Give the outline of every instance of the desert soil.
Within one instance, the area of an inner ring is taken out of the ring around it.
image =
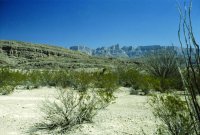
[[[80,128],[76,128],[69,132],[68,135],[142,135],[142,128],[148,135],[152,135],[155,130],[155,118],[154,118],[150,108],[147,103],[147,96],[129,95],[129,89],[121,87],[116,94],[117,98],[115,102],[107,107],[106,109],[100,111],[94,119],[94,123],[88,123],[82,124]],[[0,96],[0,135],[29,135],[28,129],[36,123],[42,119],[41,114],[39,107],[41,104],[41,102],[47,98],[53,97],[56,93],[56,88],[41,87],[43,88],[28,90],[15,90],[15,92],[10,95],[4,96]],[[40,135],[47,134],[42,131],[33,135]]]

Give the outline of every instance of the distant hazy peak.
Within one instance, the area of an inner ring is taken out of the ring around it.
[[[157,45],[133,46],[126,46],[120,47],[120,45],[118,44],[107,47],[99,47],[95,49],[91,49],[85,46],[79,45],[81,46],[71,46],[70,49],[73,50],[83,52],[90,55],[97,56],[114,57],[126,57],[130,58],[143,56],[143,55],[154,52],[161,49],[167,49],[174,50],[179,54],[181,53],[181,49],[175,46],[165,46]]]

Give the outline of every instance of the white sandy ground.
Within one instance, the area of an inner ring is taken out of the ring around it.
[[[147,96],[141,96],[129,95],[129,89],[121,87],[116,95],[118,97],[114,103],[110,105],[105,109],[100,111],[94,119],[94,123],[87,123],[83,124],[80,128],[73,129],[72,131],[67,133],[67,135],[142,135],[142,127],[148,135],[152,135],[155,130],[155,119],[152,114],[150,108],[147,103]],[[6,96],[0,96],[0,135],[27,135],[31,133],[26,132],[33,124],[41,120],[41,113],[38,107],[45,98],[49,98],[56,94],[56,88],[41,87],[43,88],[31,90],[16,90],[13,94]],[[39,135],[48,134],[43,131],[33,135]]]

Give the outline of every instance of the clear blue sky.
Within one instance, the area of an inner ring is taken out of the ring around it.
[[[103,46],[109,46],[118,43],[122,46],[125,45],[150,45],[155,44],[166,45],[170,45],[171,43],[178,44],[177,32],[179,19],[176,0],[0,0],[0,40],[15,40],[56,45],[67,47],[74,45],[85,45],[93,48]],[[200,0],[193,0],[193,5],[192,14],[194,31],[197,39],[200,39]],[[182,1],[184,0],[177,0]]]

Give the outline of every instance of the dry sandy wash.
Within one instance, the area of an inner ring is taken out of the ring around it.
[[[147,96],[141,96],[129,95],[129,89],[125,88],[120,88],[116,94],[118,98],[116,100],[113,104],[109,105],[106,109],[100,111],[94,119],[94,123],[88,123],[82,124],[80,128],[74,129],[66,134],[71,135],[142,135],[141,129],[143,128],[148,135],[152,135],[155,130],[155,119],[152,114],[150,108],[147,103]],[[0,135],[26,135],[30,134],[27,130],[42,118],[39,106],[44,98],[51,98],[56,92],[56,88],[41,87],[43,88],[28,90],[16,90],[13,94],[6,96],[0,96]],[[33,135],[41,135],[48,134],[42,131]]]

